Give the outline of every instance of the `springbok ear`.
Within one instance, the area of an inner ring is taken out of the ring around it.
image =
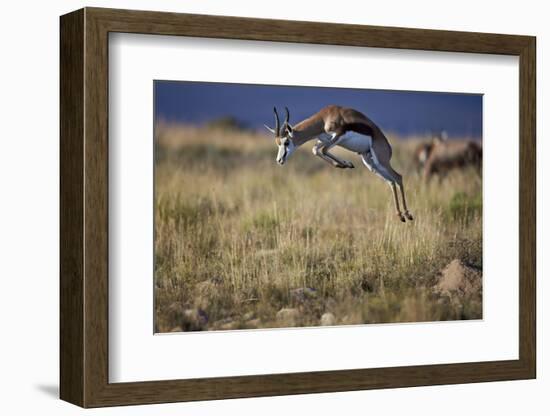
[[[264,124],[264,127],[268,130],[273,134],[277,134],[275,132],[275,130]]]

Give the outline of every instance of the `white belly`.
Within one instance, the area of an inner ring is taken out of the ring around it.
[[[338,142],[338,146],[342,147],[350,151],[362,154],[368,152],[371,148],[372,144],[372,140],[371,136],[365,135],[360,134],[352,131],[348,131]],[[329,143],[332,137],[330,134],[324,133],[317,138],[324,143]]]
[[[348,131],[338,142],[338,146],[342,147],[350,151],[358,153],[365,153],[369,151],[372,145],[372,139],[370,136],[364,135],[352,131]]]

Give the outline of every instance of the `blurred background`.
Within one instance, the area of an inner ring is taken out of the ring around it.
[[[393,133],[402,137],[424,135],[445,130],[450,138],[459,137],[482,138],[482,95],[429,92],[395,91],[317,87],[303,87],[174,81],[155,81],[155,120],[203,125],[214,121],[231,118],[238,126],[250,129],[260,129],[264,123],[271,126],[273,120],[272,107],[277,106],[282,111],[287,105],[291,112],[291,124],[297,123],[318,111],[325,105],[333,104],[355,108],[364,113],[387,133]]]

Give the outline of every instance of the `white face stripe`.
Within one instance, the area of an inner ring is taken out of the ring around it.
[[[282,144],[280,145],[278,145],[278,151],[276,159],[277,162],[280,163],[280,161],[284,161],[287,155],[286,154],[286,149],[284,145]]]
[[[276,159],[277,163],[281,164],[285,163],[296,148],[296,147],[291,139],[287,138],[283,138],[281,139],[281,143],[282,144],[278,145],[278,150]],[[285,143],[287,143],[286,147]]]

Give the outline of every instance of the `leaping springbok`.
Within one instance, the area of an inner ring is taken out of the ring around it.
[[[414,220],[407,207],[402,176],[392,168],[390,162],[392,154],[392,149],[387,139],[379,127],[359,111],[334,105],[330,105],[304,120],[293,126],[289,122],[289,109],[285,107],[286,117],[282,127],[275,107],[275,128],[265,127],[275,135],[275,139],[278,149],[276,160],[278,164],[283,165],[293,152],[300,146],[313,139],[318,139],[312,150],[315,155],[338,168],[355,168],[351,162],[340,159],[328,151],[333,147],[339,146],[360,155],[365,166],[384,180],[390,185],[393,195],[397,217],[405,223],[405,219]],[[402,196],[404,212],[401,212],[396,187],[398,186]]]

